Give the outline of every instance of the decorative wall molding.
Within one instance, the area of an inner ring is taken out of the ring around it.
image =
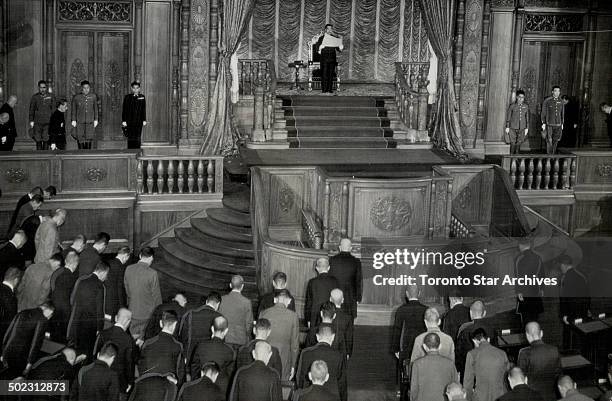
[[[286,213],[291,209],[294,204],[294,195],[292,190],[289,186],[285,184],[280,188],[279,193],[279,205],[282,211]]]
[[[515,7],[515,0],[491,0],[491,8],[504,8]]]
[[[472,193],[469,187],[470,186],[466,186],[458,195],[456,199],[457,201],[458,206],[462,209],[466,209],[471,204],[472,200]]]
[[[190,34],[189,36],[190,42],[189,49],[190,53],[189,60],[189,124],[193,134],[196,134],[203,129],[208,109],[208,92],[209,84],[208,80],[209,68],[209,61],[208,57],[209,49],[209,30],[210,8],[209,0],[191,0],[191,15],[189,29]]]
[[[85,174],[88,181],[93,182],[99,182],[104,181],[107,175],[107,171],[105,169],[96,167],[91,167],[86,170],[86,174]]]
[[[602,177],[608,177],[612,175],[612,165],[608,164],[599,164],[597,167],[597,174]]]
[[[60,0],[58,3],[57,12],[58,20],[63,22],[112,23],[131,23],[133,18],[132,11],[132,1],[124,1],[118,0],[112,1]]]
[[[583,28],[583,15],[579,14],[541,14],[527,13],[524,26],[525,32],[559,32],[564,33],[581,31]]]
[[[409,202],[394,196],[388,196],[386,197],[377,199],[372,205],[370,209],[370,221],[378,228],[384,231],[397,231],[407,226],[411,220],[413,211]]]
[[[24,169],[20,168],[10,168],[6,170],[5,175],[7,180],[11,183],[20,183],[26,181],[28,178],[28,174]]]

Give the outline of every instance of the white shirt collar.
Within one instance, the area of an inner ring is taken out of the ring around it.
[[[14,288],[13,285],[6,281],[3,281],[3,283],[1,283],[9,287],[11,290],[12,291],[14,292]]]

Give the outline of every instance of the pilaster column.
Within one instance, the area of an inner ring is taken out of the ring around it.
[[[180,138],[180,132],[178,128],[179,108],[179,57],[180,39],[181,33],[180,28],[181,4],[180,0],[173,0],[173,12],[172,16],[173,20],[172,25],[173,29],[172,52],[172,73],[171,112],[171,135],[178,145]]]
[[[55,92],[54,83],[54,0],[46,0],[45,26],[45,59],[46,69],[45,74],[48,88],[50,92]]]
[[[459,104],[461,83],[461,76],[463,56],[463,40],[465,20],[465,0],[459,0],[458,9],[456,17],[455,49],[454,50],[454,74],[453,78],[455,95],[457,103]]]
[[[523,26],[525,15],[525,11],[521,4],[515,9],[514,35],[513,42],[512,70],[511,79],[511,98],[513,102],[515,100],[516,92],[518,89],[522,48],[522,40]]]
[[[142,45],[143,39],[142,35],[143,5],[143,0],[136,0],[135,3],[134,28],[134,55],[135,53],[134,62],[134,80],[141,81],[142,69]]]
[[[585,45],[586,51],[585,58],[585,62],[582,87],[583,89],[581,99],[581,123],[579,131],[578,146],[580,147],[589,143],[588,133],[591,132],[592,127],[590,121],[590,109],[593,75],[593,68],[595,52],[596,33],[597,23],[596,16],[591,10],[587,16],[587,35]]]
[[[6,40],[5,11],[6,9],[5,0],[0,0],[0,101],[4,102],[6,101],[5,84],[6,57],[7,53],[6,46],[7,45]]]
[[[209,109],[211,109],[210,102],[213,101],[212,96],[217,78],[218,50],[219,30],[219,0],[210,0],[210,16],[209,51]]]
[[[180,52],[180,102],[179,123],[180,138],[184,139],[188,138],[188,102],[189,80],[189,32],[190,10],[190,0],[182,0],[181,7],[181,29]]]

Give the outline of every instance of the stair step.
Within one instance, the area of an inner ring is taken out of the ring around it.
[[[351,107],[333,106],[329,107],[311,106],[283,106],[283,116],[350,116],[373,117],[383,117],[387,115],[387,110],[382,107]]]
[[[376,139],[386,137],[391,138],[393,135],[393,130],[389,128],[377,128],[365,127],[361,128],[355,127],[301,127],[299,128],[288,128],[287,133],[287,138],[324,138],[328,137],[341,138],[345,141],[350,140],[348,141],[363,139]]]
[[[227,208],[213,208],[211,209],[207,209],[207,214],[210,218],[219,222],[231,225],[242,227],[251,227],[251,219],[249,214],[245,213],[238,212]]]
[[[290,116],[286,118],[287,129],[293,127],[308,128],[313,126],[322,127],[322,126],[332,128],[340,127],[342,128],[347,127],[373,128],[388,127],[390,124],[390,120],[385,117],[370,117],[346,116],[340,115],[335,117],[307,116]]]
[[[221,224],[213,220],[206,218],[191,218],[191,226],[195,229],[210,237],[217,238],[223,240],[247,244],[251,246],[252,244],[252,235],[238,231],[233,228],[236,226],[230,226]]]
[[[175,231],[176,238],[185,244],[194,248],[210,253],[232,258],[251,259],[253,258],[252,244],[235,243],[208,236],[207,235],[192,228],[176,228]]]
[[[224,207],[241,213],[250,213],[250,192],[247,190],[244,191],[234,192],[228,194],[224,194],[222,202]]]
[[[386,140],[383,138],[378,139],[366,138],[353,138],[349,141],[343,137],[321,137],[317,138],[288,138],[290,148],[340,148],[344,149],[363,148],[395,148],[398,144],[393,140]]]
[[[384,107],[385,99],[389,99],[384,97],[356,96],[282,96],[283,102],[283,106],[317,106],[322,107],[344,105],[342,106],[359,107]]]

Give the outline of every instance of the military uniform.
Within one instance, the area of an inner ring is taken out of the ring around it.
[[[195,349],[192,358],[191,367],[191,374],[192,378],[196,378],[200,377],[200,372],[203,365],[208,362],[216,362],[220,369],[220,372],[216,382],[224,394],[226,395],[231,376],[234,370],[235,362],[235,354],[233,350],[229,345],[225,344],[223,340],[217,337],[211,339],[202,341]]]
[[[96,94],[90,92],[86,95],[82,93],[75,95],[72,100],[71,107],[71,119],[77,123],[76,128],[76,137],[80,148],[87,149],[91,149],[91,143],[94,139],[95,133],[94,121],[98,121],[98,98]]]
[[[182,344],[175,339],[172,335],[162,331],[160,334],[148,340],[146,340],[142,347],[138,367],[139,374],[152,373],[158,373],[162,374],[173,373],[181,383],[185,370]]]
[[[207,377],[205,376],[198,379],[185,383],[181,389],[177,398],[177,401],[224,401],[226,397],[225,397],[220,388]]]
[[[556,379],[561,372],[561,361],[557,346],[546,344],[541,340],[535,340],[528,347],[522,348],[519,352],[517,360],[517,364],[529,379],[529,385],[540,394],[545,401],[553,401],[557,399],[556,394]]]
[[[146,103],[145,96],[141,94],[136,95],[134,94],[129,94],[124,97],[122,112],[122,122],[127,122],[127,127],[128,149],[136,149],[140,148],[141,142],[141,137],[143,122],[146,121]]]
[[[171,401],[175,400],[177,390],[177,386],[166,378],[166,376],[158,373],[148,373],[139,377],[135,382],[134,389],[129,397],[129,401]]]
[[[320,342],[314,346],[307,348],[302,351],[296,372],[296,388],[305,388],[306,384],[310,384],[308,376],[312,363],[317,360],[324,360],[328,366],[329,380],[325,383],[324,387],[343,401],[347,400],[346,363],[346,358],[338,351],[334,349],[326,342]]]
[[[31,99],[29,109],[29,121],[35,123],[32,132],[32,138],[37,142],[37,150],[42,150],[47,148],[47,143],[49,139],[49,126],[50,118],[56,107],[56,100],[54,95],[50,93],[42,94],[36,92]]]
[[[71,399],[77,401],[114,401],[119,400],[119,387],[117,374],[104,362],[100,360],[96,361],[80,369],[75,383],[72,387]]]
[[[510,105],[507,111],[506,120],[506,126],[509,130],[509,141],[511,148],[511,154],[515,154],[519,153],[520,145],[525,141],[526,137],[524,134],[525,129],[529,129],[529,106],[525,103],[518,103],[518,102]]]
[[[239,369],[236,373],[228,401],[282,401],[282,392],[280,380],[278,373],[273,369],[266,366],[261,360],[257,360],[252,363]]]
[[[548,97],[550,98],[545,99],[542,105],[541,119],[542,124],[546,124],[546,140],[547,154],[554,154],[556,151],[557,144],[561,138],[562,134],[562,126],[564,122],[564,105],[561,98]]]

